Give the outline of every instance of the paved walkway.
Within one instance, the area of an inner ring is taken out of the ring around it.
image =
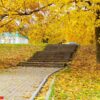
[[[44,77],[52,72],[56,71],[59,68],[41,68],[37,67],[39,68],[35,67],[20,67],[16,68],[13,68],[0,70],[0,96],[4,96],[5,98],[5,100],[29,100],[29,98],[30,98],[32,94],[36,89],[40,83],[44,78]]]

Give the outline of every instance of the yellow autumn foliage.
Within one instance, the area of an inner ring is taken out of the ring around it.
[[[0,0],[0,33],[7,31],[18,31],[22,34],[27,35],[29,38],[31,43],[40,42],[41,42],[46,39],[48,39],[48,43],[60,43],[73,41],[78,43],[81,44],[89,44],[93,42],[95,35],[95,26],[99,26],[100,24],[100,20],[97,20],[96,22],[96,11],[99,10],[100,10],[99,0],[92,0],[88,2],[84,0]],[[16,20],[18,22],[19,20],[19,25],[16,24]]]

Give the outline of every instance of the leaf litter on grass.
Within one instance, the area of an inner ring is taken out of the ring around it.
[[[97,64],[96,61],[96,57],[95,46],[91,45],[93,46],[82,46],[80,47],[75,55],[74,59],[71,63],[70,67],[61,71],[54,75],[56,77],[55,79],[54,94],[53,99],[56,100],[100,100],[100,70],[97,69],[100,68],[100,64]],[[36,100],[45,100],[45,99],[41,97],[45,97],[45,95],[49,86],[51,78],[49,80],[42,90],[40,94],[38,96]],[[38,99],[41,98],[43,99]]]

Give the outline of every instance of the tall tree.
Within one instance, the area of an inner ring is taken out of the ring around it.
[[[42,40],[41,41],[49,38],[49,42],[59,43],[60,42],[64,40],[68,42],[70,41],[74,41],[79,43],[82,44],[88,44],[93,37],[94,33],[94,24],[96,15],[95,10],[99,8],[96,6],[95,6],[99,0],[0,0],[0,31],[12,31],[17,30],[21,32],[22,34],[27,33],[28,33],[28,35],[32,41],[36,39],[37,41],[40,40]]]
[[[100,9],[96,9],[96,22],[97,22],[96,28],[95,28],[95,34],[96,34],[96,49],[98,50],[96,52],[97,63],[100,63],[100,22],[99,21],[100,21]],[[100,7],[100,3],[97,3],[97,6],[99,6]],[[99,23],[98,22],[99,22]]]

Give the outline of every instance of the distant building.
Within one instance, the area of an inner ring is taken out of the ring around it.
[[[28,37],[22,35],[17,32],[16,33],[4,32],[5,33],[1,33],[0,36],[0,44],[28,44],[29,40],[28,41]]]

